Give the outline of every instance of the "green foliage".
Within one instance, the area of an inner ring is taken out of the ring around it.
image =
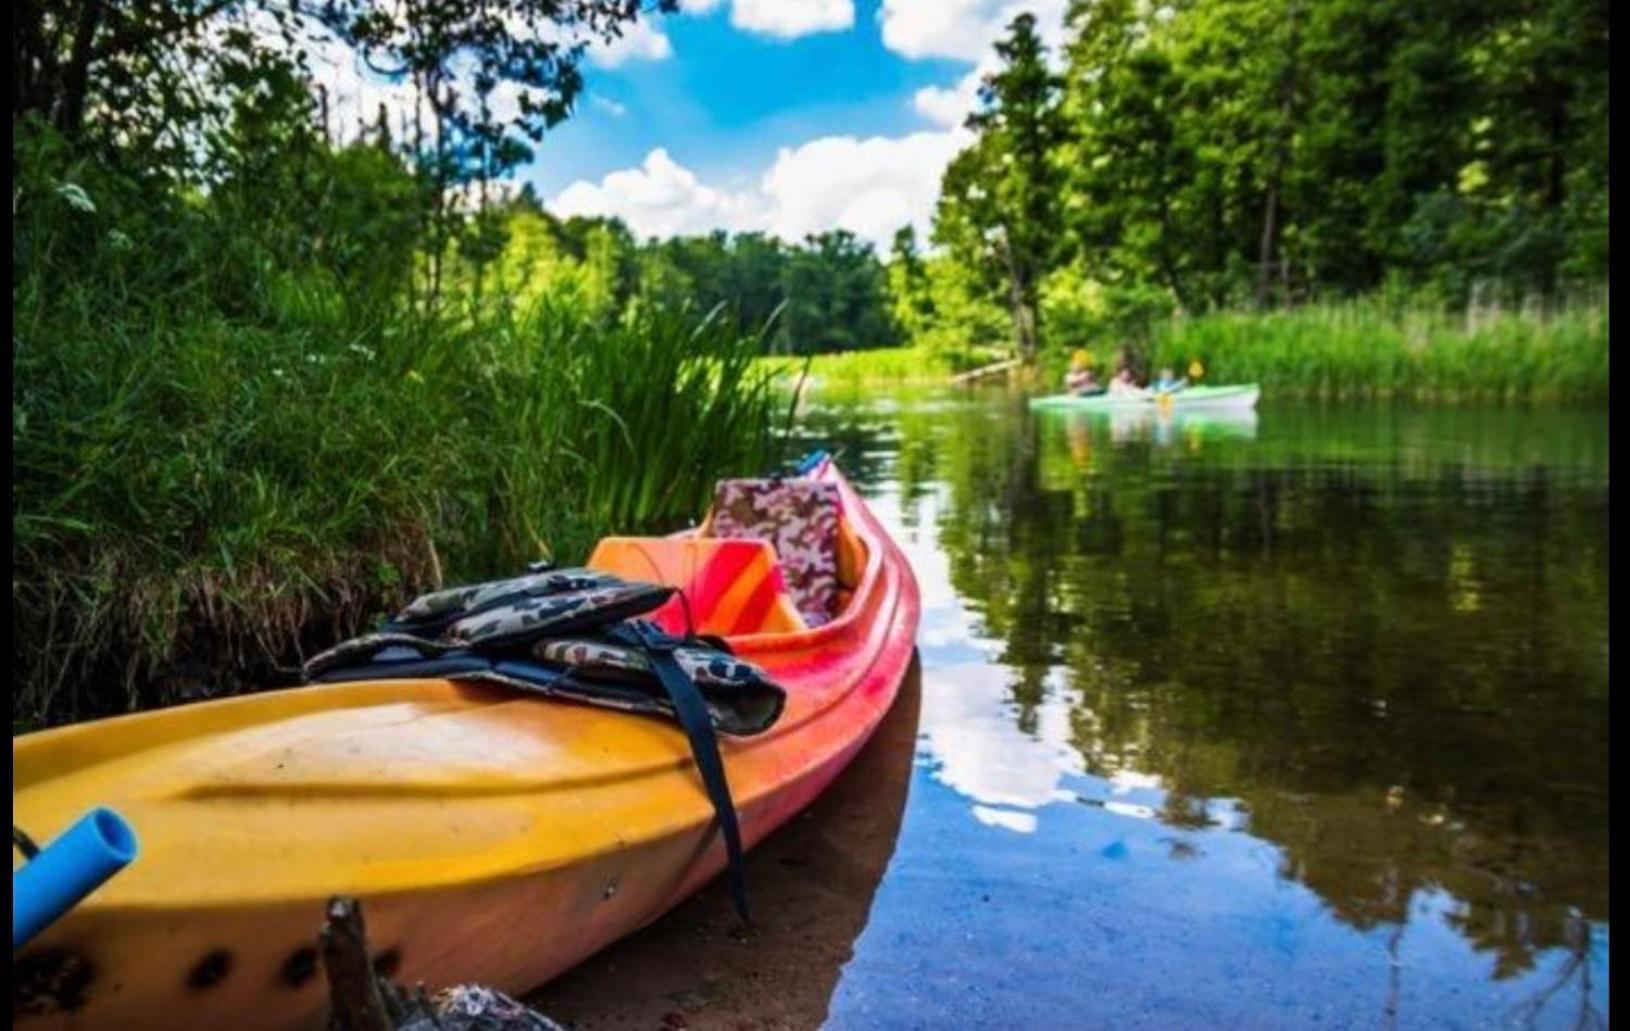
[[[422,115],[413,148],[443,183],[491,179],[526,159],[545,131],[567,117],[584,82],[578,66],[588,39],[613,40],[647,8],[640,0],[507,0],[501,3],[394,4],[371,0],[330,0],[316,5],[268,0],[79,0],[57,5],[28,0],[17,8],[15,23],[13,120],[35,119],[73,140],[137,154],[174,175],[210,177],[214,161],[230,154],[238,139],[227,130],[236,107],[290,76],[305,77],[311,51],[334,43],[353,49],[375,71],[412,83]],[[675,11],[675,0],[654,0],[655,10]]]
[[[1175,319],[1158,326],[1152,352],[1154,363],[1182,368],[1196,358],[1204,364],[1207,383],[1257,382],[1275,396],[1303,394],[1337,397],[1392,395],[1439,399],[1606,399],[1609,380],[1608,310],[1605,298],[1585,299],[1552,311],[1538,305],[1512,309],[1490,304],[1451,314],[1433,305],[1395,305],[1380,296],[1360,301],[1324,304],[1270,313],[1219,313],[1192,319]]]
[[[1010,24],[1008,36],[995,45],[1002,65],[982,83],[979,109],[968,118],[968,127],[979,134],[975,143],[955,157],[945,173],[933,237],[959,261],[984,273],[983,281],[990,292],[1005,287],[1019,353],[1027,357],[1034,355],[1038,340],[1038,290],[1042,276],[1060,251],[1057,227],[1060,179],[1052,157],[1066,136],[1059,104],[1062,81],[1049,70],[1032,14],[1021,14]]]
[[[860,242],[846,230],[833,230],[807,238],[806,246],[791,251],[784,275],[787,304],[783,318],[783,349],[803,353],[820,353],[891,346],[900,343],[900,333],[891,313],[886,273],[869,244]]]
[[[1125,347],[1144,352],[1151,327],[1173,306],[1192,316],[1247,307],[1264,308],[1405,288],[1418,303],[1439,303],[1444,311],[1567,296],[1600,282],[1607,272],[1607,24],[1603,0],[1424,3],[1420,0],[1198,0],[1173,7],[1114,0],[1076,0],[1069,7],[1061,101],[1027,30],[1018,23],[997,48],[1002,64],[970,124],[980,135],[944,172],[934,238],[989,298],[1010,306],[1022,338],[1033,285],[1040,307],[1041,339],[1054,349]],[[1024,239],[1035,267],[1014,266],[1001,242]]]
[[[703,310],[721,306],[743,334],[765,331],[766,349],[780,353],[818,353],[892,346],[901,341],[885,270],[872,248],[847,231],[835,230],[809,237],[800,245],[789,245],[761,233],[713,234],[649,242],[633,251],[640,293],[652,302],[665,305],[692,304]]]
[[[1073,7],[1067,106],[1076,137],[1060,156],[1071,177],[1066,200],[1079,255],[1097,279],[1159,281],[1191,314],[1239,304],[1254,295],[1259,303],[1376,289],[1391,275],[1436,288],[1451,303],[1465,303],[1476,289],[1497,288],[1509,298],[1556,290],[1564,277],[1590,279],[1606,272],[1597,243],[1605,214],[1606,8],[1600,3],[1421,4],[1418,0],[1309,4],[1301,0],[1206,0],[1168,12],[1115,1]]]
[[[599,533],[672,527],[701,510],[715,477],[763,466],[779,406],[754,360],[764,344],[717,317],[638,303],[610,316],[586,293],[516,297],[463,291],[431,311],[411,304],[415,176],[368,145],[336,151],[290,136],[287,160],[259,164],[253,146],[239,153],[245,169],[278,176],[262,196],[231,177],[208,195],[185,194],[101,162],[76,159],[54,134],[14,133],[13,534],[14,720],[50,721],[174,701],[204,691],[263,684],[279,666],[350,631],[428,583],[501,574],[539,556],[577,557]],[[406,249],[365,261],[366,250],[398,239]],[[553,259],[593,280],[594,260]]]
[[[762,359],[761,366],[771,372],[781,390],[794,390],[802,380],[807,388],[826,392],[834,388],[841,390],[901,385],[943,385],[950,375],[984,364],[1000,360],[1006,353],[999,349],[963,347],[955,350],[935,351],[919,346],[908,346],[812,355],[808,358],[773,356]]]

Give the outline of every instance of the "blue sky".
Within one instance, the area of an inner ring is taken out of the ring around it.
[[[827,135],[898,136],[936,126],[913,107],[913,95],[921,88],[953,85],[970,67],[964,62],[945,58],[907,59],[884,48],[878,16],[881,0],[859,0],[851,28],[784,39],[732,27],[727,4],[704,15],[657,16],[655,23],[670,42],[671,55],[657,60],[630,57],[612,69],[591,61],[587,68],[588,91],[574,117],[546,140],[526,177],[547,197],[579,179],[597,179],[617,169],[637,165],[652,148],[662,147],[681,164],[710,181],[757,174],[774,159],[777,150]]]
[[[960,125],[995,39],[1018,12],[1033,11],[1052,42],[1060,36],[1064,0],[688,0],[684,12],[644,20],[623,42],[593,51],[585,69],[588,86],[573,119],[548,136],[522,175],[558,214],[616,214],[643,236],[754,228],[792,239],[840,225],[880,244],[907,221],[926,231],[943,166],[968,140]]]

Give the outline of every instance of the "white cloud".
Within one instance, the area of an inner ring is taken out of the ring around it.
[[[725,0],[680,0],[680,13],[685,14],[706,15],[720,7]]]
[[[1044,42],[1056,50],[1063,37],[1063,21],[1067,0],[884,0],[880,13],[883,41],[887,48],[909,58],[939,57],[975,61],[984,59],[1015,17],[1027,12],[1036,16],[1038,31]]]
[[[761,227],[764,220],[756,198],[713,188],[701,183],[694,173],[673,161],[665,149],[651,150],[640,167],[611,172],[597,184],[580,180],[563,189],[548,205],[553,212],[566,218],[575,215],[612,215],[622,218],[638,235],[662,237],[703,233],[718,227],[735,230]]]
[[[614,100],[598,95],[590,95],[591,104],[617,118],[622,118],[627,114],[628,110],[626,106]]]
[[[620,36],[608,42],[593,41],[587,50],[591,61],[603,68],[616,68],[632,60],[661,61],[672,55],[672,47],[669,39],[648,16],[625,27]]]
[[[783,148],[760,184],[772,212],[770,230],[791,241],[834,227],[846,228],[880,246],[886,246],[894,231],[908,221],[926,234],[945,165],[968,140],[962,131],[916,133],[902,137],[870,137],[835,136],[816,139],[795,148]]]
[[[854,24],[854,0],[732,0],[731,24],[739,29],[789,39],[821,32],[848,29]]]
[[[769,232],[791,242],[833,228],[845,228],[880,247],[886,247],[895,230],[909,221],[926,234],[944,167],[969,138],[962,130],[917,133],[902,137],[825,136],[781,151],[755,184],[739,190],[707,185],[662,149],[652,150],[640,167],[611,172],[599,182],[577,181],[560,192],[548,206],[559,215],[611,215],[623,219],[637,235],[658,237],[702,233],[716,229]]]
[[[926,87],[918,90],[913,97],[913,107],[932,123],[946,127],[961,126],[977,104],[979,87],[987,65],[983,64],[969,72],[954,85],[948,88],[936,87]]]
[[[329,131],[340,140],[354,139],[364,128],[377,125],[380,109],[384,108],[388,127],[392,133],[399,133],[412,123],[412,113],[415,103],[415,92],[409,80],[393,82],[368,70],[357,53],[344,43],[320,37],[307,47],[313,82],[320,87],[326,97]]]

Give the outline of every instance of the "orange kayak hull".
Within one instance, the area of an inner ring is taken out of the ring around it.
[[[326,899],[338,893],[361,897],[377,964],[405,984],[483,983],[520,994],[663,914],[724,869],[724,849],[683,734],[669,722],[439,679],[322,685],[246,696],[76,725],[14,738],[15,820],[38,840],[49,840],[94,804],[114,807],[131,822],[142,843],[138,860],[14,957],[14,1021],[41,1027],[174,1026],[313,1027],[325,1020],[326,990],[313,951]],[[706,592],[673,554],[697,550],[682,537],[645,543],[667,575],[701,603],[705,631],[732,625],[731,646],[787,688],[788,704],[780,721],[764,735],[719,742],[749,848],[808,806],[853,758],[891,706],[912,658],[921,605],[905,555],[830,463],[813,474],[839,484],[854,585],[838,619],[809,630],[783,602],[743,585],[757,575],[779,586],[775,565],[730,550],[743,569]],[[621,561],[609,541],[596,558],[609,567]]]

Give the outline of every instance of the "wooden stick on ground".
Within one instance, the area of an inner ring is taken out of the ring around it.
[[[396,985],[375,970],[370,955],[360,901],[340,895],[330,900],[319,946],[329,986],[331,1010],[329,1024],[331,1031],[394,1031],[403,1027],[438,1028],[442,1026],[421,985],[417,991],[410,992]]]
[[[387,1014],[384,997],[371,963],[360,903],[350,897],[335,897],[329,901],[319,947],[329,987],[331,1004],[330,1028],[334,1031],[392,1031],[394,1025]]]
[[[339,895],[329,900],[318,946],[330,991],[329,1031],[562,1031],[559,1025],[500,992],[478,986],[466,985],[439,994],[435,1003],[426,997],[422,984],[411,992],[397,985],[374,969],[359,900]]]

